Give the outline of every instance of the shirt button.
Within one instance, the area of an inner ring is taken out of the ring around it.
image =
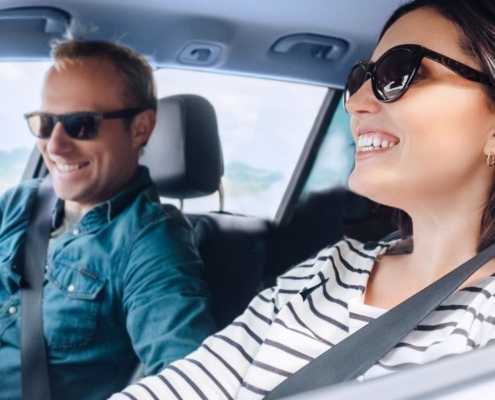
[[[13,306],[11,306],[10,308],[9,306],[8,312],[10,315],[14,315],[17,311],[17,308]]]
[[[67,291],[71,293],[75,291],[75,286],[72,284],[70,284],[67,289]]]
[[[80,230],[76,228],[76,229],[73,230],[73,234],[75,235],[79,235],[80,234]]]

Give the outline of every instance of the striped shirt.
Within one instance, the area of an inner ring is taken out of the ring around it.
[[[229,399],[256,400],[261,399],[280,383],[328,349],[386,311],[362,304],[362,300],[369,276],[377,258],[396,242],[379,242],[372,246],[346,238],[336,244],[321,251],[313,258],[296,266],[278,278],[276,286],[263,291],[253,299],[243,314],[223,330],[207,338],[197,350],[184,359],[175,362],[158,375],[149,377],[113,396],[112,400],[200,399],[217,400]],[[427,363],[449,355],[462,353],[487,344],[495,335],[495,276],[490,276],[469,287],[456,291],[377,363],[358,379],[363,380],[387,374],[409,366]]]

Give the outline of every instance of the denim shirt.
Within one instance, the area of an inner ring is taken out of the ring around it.
[[[48,252],[43,297],[43,323],[48,352],[50,381],[53,399],[103,399],[126,385],[138,362],[143,363],[145,375],[157,373],[172,361],[183,357],[195,349],[215,328],[209,308],[207,290],[201,278],[203,266],[196,249],[190,227],[179,211],[172,206],[159,205],[157,193],[146,168],[140,166],[135,177],[126,189],[113,198],[87,212],[73,231],[62,234],[51,246]],[[0,200],[0,399],[21,399],[20,335],[20,292],[19,251],[24,240],[40,179],[26,182],[4,194]],[[59,200],[54,211],[54,220],[58,220],[64,203]]]

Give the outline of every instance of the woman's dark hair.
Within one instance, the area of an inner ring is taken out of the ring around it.
[[[479,62],[482,72],[488,74],[493,86],[485,86],[487,95],[495,113],[495,0],[415,0],[405,4],[396,10],[387,21],[380,35],[380,40],[386,32],[399,18],[412,11],[426,7],[430,8],[455,24],[462,31],[460,46],[465,52]],[[491,189],[487,203],[482,216],[480,238],[478,245],[479,252],[495,241],[495,181]],[[412,234],[412,220],[404,211],[398,210],[398,223],[402,238],[406,238]]]

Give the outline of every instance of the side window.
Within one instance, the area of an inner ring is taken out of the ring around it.
[[[344,213],[348,198],[347,182],[354,163],[354,146],[349,126],[349,119],[340,101],[325,131],[318,147],[316,157],[299,197],[287,212],[285,219],[274,236],[274,247],[272,265],[284,268],[302,261],[313,255],[324,247],[336,242],[344,234]],[[281,273],[284,269],[274,269],[275,274]]]
[[[302,197],[312,192],[325,191],[340,187],[347,187],[347,180],[353,168],[354,162],[355,145],[352,136],[349,117],[345,111],[341,100],[337,108],[323,140],[316,159],[310,174],[303,190]]]
[[[185,93],[201,95],[211,102],[216,111],[223,150],[225,170],[223,182],[225,193],[225,211],[269,218],[273,218],[275,214],[303,147],[328,89],[324,87],[275,81],[271,80],[180,70],[160,69],[155,72],[159,97]],[[184,212],[201,212],[218,210],[219,206],[218,193],[204,198],[184,200]],[[173,202],[169,198],[163,201]]]
[[[373,201],[357,194],[352,194],[348,187],[348,179],[354,167],[355,153],[356,147],[352,135],[349,116],[345,111],[341,100],[336,109],[319,150],[316,159],[302,192],[295,205],[296,225],[299,221],[298,229],[303,232],[312,231],[304,237],[308,249],[313,244],[312,252],[324,246],[333,243],[344,235],[363,241],[378,240],[397,228],[394,216],[394,209],[382,206],[378,207]]]
[[[26,164],[35,142],[35,138],[30,134],[23,116],[24,113],[38,109],[40,105],[40,95],[43,78],[49,64],[45,62],[0,62],[0,83],[3,99],[0,109],[0,118],[2,122],[0,146],[0,195],[9,188],[19,183]]]

